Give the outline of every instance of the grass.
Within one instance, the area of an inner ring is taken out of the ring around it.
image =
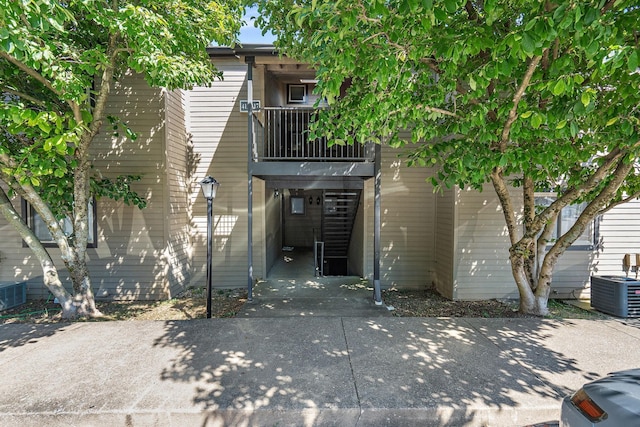
[[[556,319],[564,319],[568,318],[577,319],[601,319],[608,318],[608,316],[594,310],[585,310],[564,300],[550,299],[548,302],[548,306],[550,314],[546,317]]]

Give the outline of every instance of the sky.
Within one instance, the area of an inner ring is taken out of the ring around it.
[[[245,25],[241,29],[239,39],[242,44],[269,44],[275,42],[274,34],[268,33],[264,36],[261,34],[262,30],[254,27],[254,22],[252,18],[255,18],[258,14],[256,6],[245,9],[245,14],[243,18]]]

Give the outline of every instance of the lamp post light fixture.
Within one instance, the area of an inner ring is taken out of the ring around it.
[[[200,183],[204,197],[207,199],[207,280],[207,304],[206,308],[207,312],[207,318],[211,318],[212,278],[212,221],[213,199],[215,199],[218,188],[220,184],[212,176],[206,176]]]

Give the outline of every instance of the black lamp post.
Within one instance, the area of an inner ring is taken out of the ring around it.
[[[211,270],[212,266],[212,216],[213,200],[216,196],[217,190],[220,184],[212,176],[206,176],[200,183],[204,197],[207,199],[207,307],[207,318],[211,318],[212,278]]]

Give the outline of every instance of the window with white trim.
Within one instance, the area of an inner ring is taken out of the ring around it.
[[[553,244],[558,237],[566,233],[575,223],[588,204],[584,202],[582,203],[574,204],[564,207],[561,211],[556,222],[553,233],[548,244]],[[594,248],[597,240],[597,222],[594,218],[587,226],[582,234],[572,245],[569,249],[578,250],[590,250]],[[555,201],[557,197],[555,193],[537,192],[535,195],[535,204],[539,207],[546,207]]]
[[[287,86],[288,94],[288,103],[306,103],[307,95],[307,88],[305,84],[290,84]]]
[[[50,233],[46,224],[32,206],[23,200],[23,217],[26,218],[27,225],[32,229],[35,235],[45,247],[56,247],[57,244]],[[88,242],[87,246],[93,248],[97,247],[96,237],[97,233],[97,225],[95,220],[96,216],[96,204],[94,199],[90,199],[88,206]],[[60,221],[60,225],[67,236],[71,234],[73,229],[71,220],[67,217]]]

